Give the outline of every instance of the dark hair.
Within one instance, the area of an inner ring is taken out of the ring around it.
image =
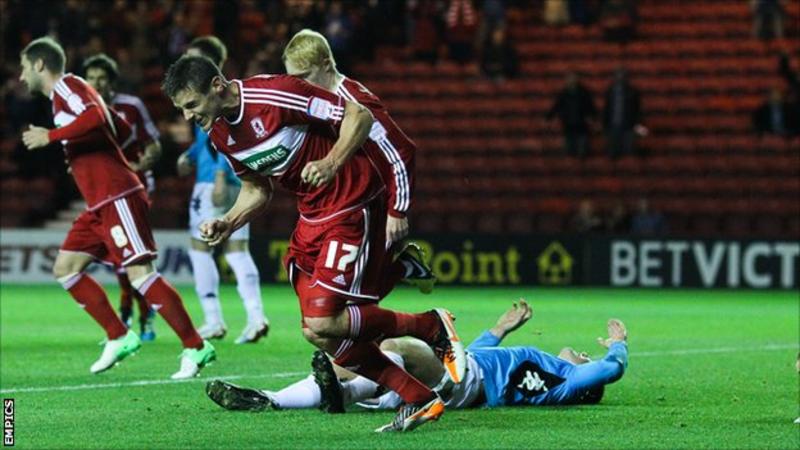
[[[210,35],[195,38],[189,45],[189,48],[194,48],[200,51],[202,55],[211,59],[220,69],[227,58],[227,48],[221,40],[215,36]]]
[[[580,398],[579,403],[582,404],[596,404],[600,402],[604,394],[604,385],[599,385],[599,386],[591,388],[584,393]]]
[[[118,78],[119,73],[117,63],[110,57],[104,53],[99,53],[88,58],[84,61],[83,66],[84,73],[88,72],[89,69],[98,68],[105,71],[110,81],[113,82]]]
[[[45,68],[54,73],[63,73],[65,68],[66,58],[63,48],[53,39],[49,37],[42,37],[31,42],[22,50],[20,54],[28,59],[32,63],[42,59]]]
[[[191,89],[203,94],[207,93],[210,87],[212,79],[217,76],[224,78],[218,66],[214,64],[212,60],[204,56],[194,56],[184,55],[172,64],[167,71],[162,87],[162,91],[170,98],[174,98],[179,92],[185,89]]]

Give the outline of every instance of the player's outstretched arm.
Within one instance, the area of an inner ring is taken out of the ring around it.
[[[518,329],[531,318],[533,313],[532,309],[525,299],[520,298],[518,302],[513,303],[512,307],[500,316],[496,324],[489,332],[501,340],[505,338],[510,333]]]
[[[102,125],[105,121],[102,110],[92,104],[72,122],[65,126],[55,129],[49,129],[41,127],[31,126],[22,134],[23,142],[28,149],[31,150],[43,147],[54,141],[75,139],[84,135],[96,128]]]
[[[263,209],[267,207],[272,196],[273,188],[271,180],[256,174],[241,175],[242,185],[239,194],[232,208],[221,217],[204,222],[200,226],[201,235],[210,246],[215,246],[225,242],[233,232],[248,222]]]
[[[327,156],[323,159],[307,163],[301,173],[302,180],[317,187],[327,183],[333,179],[338,171],[344,164],[367,139],[374,120],[370,111],[357,103],[346,101],[343,118],[338,139],[334,144]]]

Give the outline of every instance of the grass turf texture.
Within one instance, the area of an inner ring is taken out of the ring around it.
[[[396,291],[383,305],[400,310],[419,311],[438,305],[453,310],[462,338],[468,341],[493,324],[496,317],[518,296],[527,296],[534,308],[534,320],[507,338],[505,345],[532,344],[552,353],[567,345],[601,354],[593,339],[605,333],[605,320],[612,316],[621,318],[629,328],[631,361],[624,379],[608,388],[601,405],[552,408],[517,407],[446,412],[441,420],[408,434],[377,435],[371,430],[392,420],[393,413],[352,410],[343,415],[329,416],[315,410],[245,413],[226,412],[204,397],[205,379],[233,376],[236,383],[275,390],[302,377],[309,369],[312,347],[301,338],[297,303],[288,287],[265,287],[265,308],[273,328],[267,340],[256,345],[235,346],[232,342],[244,323],[244,314],[234,288],[227,286],[221,290],[230,336],[217,345],[219,361],[204,371],[201,378],[176,384],[166,380],[178,367],[179,342],[160,318],[157,323],[157,341],[144,344],[141,352],[105,374],[91,375],[87,368],[100,354],[101,331],[58,286],[4,286],[0,286],[0,387],[3,397],[16,399],[16,446],[20,448],[433,448],[797,448],[800,443],[800,426],[791,423],[798,414],[798,377],[793,368],[798,345],[798,301],[797,292],[771,292],[499,289],[439,289],[427,297],[405,289]],[[66,386],[133,383],[141,380],[160,383],[72,390],[54,390]],[[198,301],[190,288],[180,289],[195,320],[201,317]],[[12,391],[21,388],[53,388],[46,391]]]

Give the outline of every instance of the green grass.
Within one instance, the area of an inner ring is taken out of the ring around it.
[[[440,289],[428,298],[407,290],[398,290],[384,304],[388,307],[412,312],[436,305],[448,307],[456,314],[461,335],[467,341],[492,324],[497,316],[518,296],[528,297],[535,309],[534,320],[506,340],[507,344],[532,344],[551,352],[567,345],[597,353],[593,339],[603,333],[607,317],[621,317],[630,329],[630,367],[622,380],[606,389],[605,399],[597,406],[549,408],[505,408],[447,412],[440,421],[403,435],[377,435],[371,431],[393,418],[390,412],[353,411],[330,417],[315,410],[271,412],[258,414],[225,412],[204,397],[204,381],[212,377],[237,376],[236,383],[278,390],[308,370],[312,348],[300,337],[298,304],[288,287],[265,287],[265,307],[273,328],[266,342],[242,347],[231,344],[245,320],[234,288],[223,288],[224,308],[232,336],[217,345],[219,361],[203,372],[202,378],[186,382],[131,386],[132,381],[164,381],[178,366],[179,342],[162,321],[157,322],[158,340],[144,345],[140,353],[107,373],[92,376],[87,369],[100,353],[101,332],[59,287],[1,286],[0,291],[0,387],[3,396],[16,398],[16,446],[22,448],[454,448],[800,448],[800,426],[791,423],[798,414],[798,377],[793,368],[798,345],[798,292],[770,292],[504,289]],[[191,288],[180,289],[194,318],[200,318],[199,306]],[[122,386],[74,390],[55,390],[64,386],[122,383]],[[21,388],[53,388],[45,391],[17,391]]]

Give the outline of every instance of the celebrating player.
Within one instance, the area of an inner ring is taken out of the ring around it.
[[[360,83],[339,73],[330,47],[324,35],[305,28],[293,36],[284,50],[283,59],[288,74],[298,76],[315,85],[368,108],[375,118],[364,148],[370,158],[375,162],[388,190],[386,228],[387,244],[399,242],[408,235],[409,229],[407,214],[411,204],[416,144],[408,138],[391,117],[381,100]],[[419,287],[423,293],[430,293],[435,281],[433,273],[424,265],[415,264],[424,258],[418,246],[409,244],[397,255],[407,269],[404,280]]]
[[[409,338],[385,340],[380,347],[389,358],[408,369],[410,373],[436,390],[451,408],[593,404],[601,400],[605,386],[621,378],[627,365],[626,329],[620,320],[608,320],[608,339],[598,338],[598,342],[609,350],[605,357],[593,362],[584,354],[579,354],[569,347],[562,349],[557,357],[530,346],[502,348],[498,346],[504,337],[524,324],[533,314],[525,300],[521,300],[501,316],[494,327],[483,333],[468,347],[468,367],[464,382],[454,386],[445,374],[444,368],[423,342]],[[312,363],[313,375],[276,392],[244,388],[218,380],[207,383],[207,393],[212,400],[226,409],[260,411],[276,409],[318,408],[331,413],[342,413],[346,405],[357,403],[366,408],[395,408],[400,402],[396,392],[383,393],[376,383],[333,367],[326,355],[316,351]]]
[[[189,254],[192,263],[196,291],[204,313],[204,324],[197,330],[204,339],[222,339],[227,331],[219,298],[219,274],[211,248],[201,237],[199,227],[201,223],[220,215],[229,209],[239,190],[241,183],[226,160],[212,148],[205,131],[195,124],[194,131],[195,140],[191,147],[178,158],[178,174],[187,175],[194,169],[196,177],[189,208],[191,243]],[[239,344],[256,342],[268,334],[269,326],[263,311],[259,272],[249,251],[249,224],[245,224],[233,233],[223,245],[225,257],[236,277],[238,293],[242,299],[247,315],[247,325],[235,342]],[[213,36],[205,36],[194,39],[187,50],[187,54],[209,57],[218,67],[223,68],[228,50],[219,39]]]
[[[161,146],[159,142],[159,132],[153,123],[143,102],[136,96],[119,93],[113,89],[118,76],[117,62],[105,54],[101,53],[88,58],[82,63],[87,83],[99,93],[105,102],[129,123],[132,128],[131,138],[121,144],[123,153],[129,164],[136,172],[140,180],[146,187],[148,197],[154,190],[155,185],[152,169],[161,156]],[[155,313],[148,305],[143,296],[133,289],[124,267],[118,266],[116,272],[121,291],[120,304],[121,319],[130,328],[132,317],[132,298],[136,299],[139,308],[140,336],[142,340],[149,341],[155,338],[153,323]]]
[[[88,314],[106,330],[107,338],[101,357],[89,368],[93,374],[105,371],[141,347],[140,337],[128,330],[112,308],[102,287],[84,270],[94,260],[103,260],[125,268],[133,286],[166,321],[181,339],[184,348],[179,371],[172,375],[173,379],[194,377],[208,363],[216,358],[214,348],[197,334],[178,294],[170,284],[156,272],[152,262],[156,255],[155,245],[147,217],[148,203],[143,186],[123,157],[119,143],[126,140],[131,132],[129,125],[111,109],[107,108],[101,96],[81,78],[64,72],[66,58],[60,45],[48,37],[32,41],[20,54],[22,70],[20,80],[25,83],[30,91],[44,94],[52,100],[54,120],[58,128],[52,130],[33,126],[23,133],[23,143],[31,150],[43,147],[54,141],[62,141],[71,172],[88,206],[75,221],[59,251],[53,269],[54,276]]]
[[[402,264],[393,261],[385,245],[385,193],[379,176],[361,148],[372,127],[372,114],[362,106],[291,76],[257,76],[243,80],[226,80],[216,65],[206,57],[183,56],[169,68],[162,88],[188,120],[193,120],[206,130],[215,148],[227,157],[242,180],[242,188],[234,205],[225,215],[201,225],[202,233],[211,246],[221,243],[266,206],[273,192],[272,178],[297,195],[300,219],[292,236],[286,262],[290,280],[300,300],[305,337],[316,346],[335,356],[336,363],[397,392],[406,403],[401,407],[391,428],[406,431],[440,417],[445,407],[437,395],[383,355],[374,341],[380,337],[415,336],[432,346],[455,382],[460,382],[464,372],[465,357],[448,312],[440,309],[420,314],[404,314],[381,308],[375,303],[388,293],[405,272]]]

